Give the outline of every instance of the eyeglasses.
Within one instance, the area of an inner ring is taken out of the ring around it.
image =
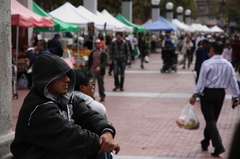
[[[99,43],[94,43],[97,44],[101,44]]]
[[[94,82],[89,82],[88,85],[95,86]]]

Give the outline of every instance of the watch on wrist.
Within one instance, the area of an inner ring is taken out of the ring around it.
[[[193,94],[192,97],[194,97],[196,99],[198,96],[199,95]]]

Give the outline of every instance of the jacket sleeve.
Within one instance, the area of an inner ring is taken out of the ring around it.
[[[106,128],[107,129],[111,130],[114,138],[115,134],[115,129],[112,124],[97,112],[93,110],[88,106],[86,106],[85,102],[83,99],[80,103],[79,100],[79,98],[75,97],[74,101],[75,105],[74,111],[76,112],[75,119],[75,123],[85,128],[94,132],[100,136],[103,132]]]
[[[101,60],[100,69],[105,69],[106,64],[107,66],[108,60],[108,54],[107,53],[103,51],[101,56]]]
[[[78,108],[75,110],[77,114],[77,121],[79,124],[72,125],[70,121],[64,118],[56,104],[50,104],[43,106],[39,108],[32,114],[31,125],[29,125],[29,142],[33,145],[44,148],[50,151],[59,152],[72,152],[80,154],[87,155],[95,153],[99,150],[100,146],[99,141],[99,136],[95,132],[88,129],[87,128],[96,126],[99,132],[103,129],[103,124],[98,123],[101,122],[106,123],[100,117],[96,117],[98,115],[92,111],[89,111],[86,106],[81,103],[77,106],[84,108]],[[97,122],[93,124],[92,122]]]

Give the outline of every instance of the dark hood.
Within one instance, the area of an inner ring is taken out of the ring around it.
[[[53,54],[43,54],[39,56],[34,64],[33,69],[32,76],[32,80],[34,84],[35,87],[41,96],[46,97],[52,99],[52,97],[48,92],[47,85],[52,81],[67,74],[70,79],[70,81],[68,85],[68,92],[67,94],[73,91],[74,90],[75,82],[75,78],[74,73],[67,63],[62,59],[58,56]]]

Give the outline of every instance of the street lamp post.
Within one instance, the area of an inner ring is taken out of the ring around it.
[[[220,3],[220,4],[222,8],[222,24],[224,28],[224,7],[226,3],[225,0],[222,0]]]
[[[152,22],[157,21],[159,18],[160,14],[160,10],[159,5],[161,1],[162,0],[151,0],[152,8]],[[157,38],[158,40],[159,38],[159,36],[158,31],[154,31],[153,33]]]
[[[122,14],[125,18],[131,22],[132,22],[132,0],[122,0]]]
[[[174,6],[172,2],[170,2],[166,3],[166,6],[165,6],[167,10],[167,17],[166,15],[167,20],[169,20],[171,22],[173,18],[173,14],[172,10]]]
[[[191,11],[192,10],[188,9],[186,10],[185,11],[185,23],[189,25],[191,24]]]
[[[176,10],[177,12],[177,19],[181,22],[183,22],[183,14],[182,14],[184,9],[183,8],[182,6],[178,6]]]
[[[160,15],[160,10],[159,5],[161,1],[162,0],[151,0],[152,6],[153,6],[152,9],[152,20],[153,22],[158,20]]]

